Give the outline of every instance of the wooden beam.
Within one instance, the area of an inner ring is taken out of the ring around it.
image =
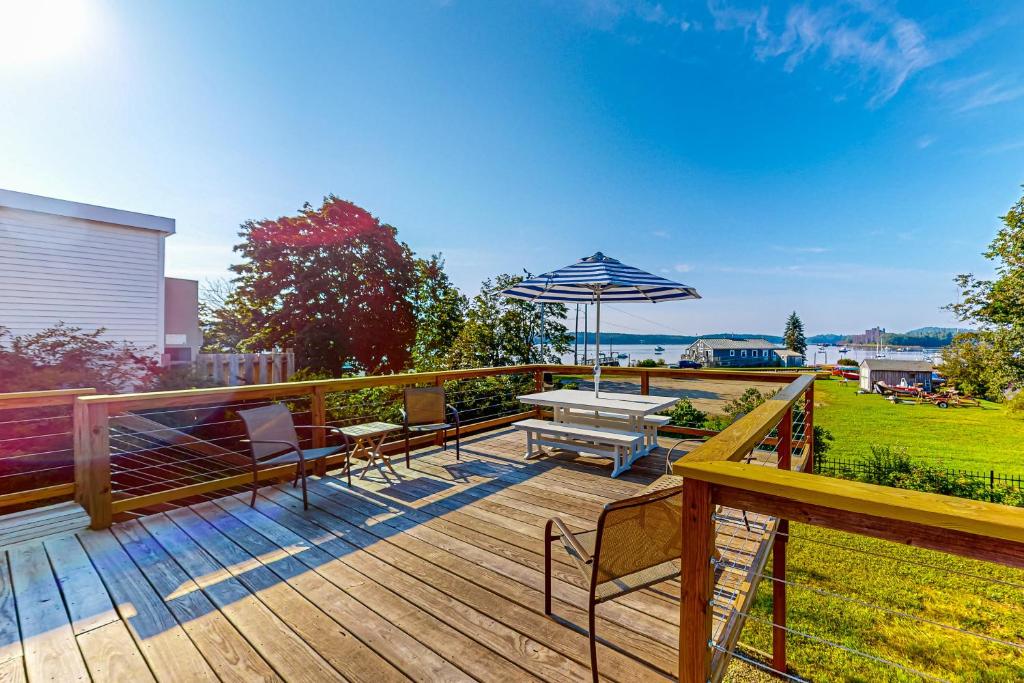
[[[698,480],[687,479],[683,486],[681,575],[679,647],[679,683],[706,683],[709,678],[711,662],[710,644],[713,622],[713,609],[710,603],[714,581],[711,561],[714,549],[714,525],[712,519],[713,506],[710,486]]]
[[[780,496],[775,496],[723,486],[712,485],[716,504],[744,509],[823,527],[891,541],[906,545],[925,548],[965,557],[993,562],[1024,569],[1024,541],[1013,540],[987,533],[977,533],[933,523],[908,521],[885,516],[851,512],[838,507],[800,502]],[[961,526],[972,526],[971,515],[965,514],[958,519]],[[1007,513],[1024,511],[1006,506],[991,504],[984,504],[1005,509]],[[1024,532],[1023,525],[1014,531]],[[815,475],[794,475],[810,477]],[[935,494],[921,494],[929,497]],[[977,525],[980,530],[985,525]]]
[[[311,389],[310,405],[311,413],[311,424],[315,426],[325,426],[327,418],[326,413],[326,390],[322,387],[316,386]],[[319,429],[312,429],[312,448],[323,448],[326,444],[326,434],[325,430]]]
[[[89,388],[23,392],[0,393],[0,410],[10,410],[34,407],[71,406],[77,397],[96,393],[95,389]]]
[[[789,527],[787,520],[780,520],[778,529],[780,533],[776,536],[773,548],[772,585],[773,605],[772,652],[772,667],[780,673],[787,673],[786,637],[787,633],[787,587],[786,582],[787,544]],[[793,408],[789,407],[778,426],[777,468],[783,470],[791,470],[793,431]]]
[[[676,463],[677,468],[684,463],[736,461],[743,458],[767,436],[804,392],[807,386],[813,384],[814,378],[810,375],[804,375],[797,378],[771,398],[734,423],[730,427],[696,448]]]
[[[849,519],[880,518],[896,523],[905,522],[956,533],[1007,541],[1024,546],[1024,509],[985,502],[851,481],[822,476],[730,462],[702,462],[688,463],[682,458],[674,470],[685,477],[692,477],[725,488],[747,491],[749,495],[743,499],[754,502],[762,499],[785,500],[808,509],[832,509],[837,517],[849,512]],[[778,514],[759,505],[748,509],[795,520],[787,514]]]
[[[61,484],[0,495],[0,508],[13,506],[35,501],[73,495],[75,491],[75,487],[74,483]]]
[[[105,403],[87,404],[80,398],[74,403],[74,443],[75,493],[76,501],[90,514],[92,529],[102,529],[111,525],[111,484],[108,407]]]

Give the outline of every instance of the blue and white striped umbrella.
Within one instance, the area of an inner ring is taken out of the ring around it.
[[[567,267],[525,280],[501,292],[505,296],[540,303],[571,303],[576,302],[596,304],[596,341],[598,352],[595,361],[595,396],[598,392],[600,377],[600,306],[602,301],[659,303],[658,302],[701,298],[695,288],[671,281],[625,264],[598,252]]]

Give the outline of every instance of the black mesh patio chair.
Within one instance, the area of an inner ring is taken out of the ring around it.
[[[259,485],[258,474],[260,469],[294,463],[296,467],[293,488],[301,477],[304,508],[308,509],[306,478],[307,463],[314,463],[322,473],[326,473],[326,458],[342,452],[346,453],[344,468],[351,486],[349,439],[336,427],[313,425],[295,425],[291,414],[285,404],[273,404],[262,407],[237,411],[245,426],[247,438],[242,443],[249,443],[252,460],[253,480],[251,506],[255,505]],[[300,449],[297,429],[318,429],[342,435],[344,442],[342,446]]]
[[[456,459],[460,460],[460,420],[458,411],[451,405],[446,403],[446,396],[443,387],[434,387],[407,387],[404,392],[404,408],[401,412],[403,420],[406,466],[410,467],[410,436],[431,433],[442,432],[442,446],[446,451],[446,431],[454,428],[456,441]]]
[[[575,534],[557,517],[548,520],[545,531],[544,613],[551,616],[551,581],[552,571],[551,544],[559,539],[589,585],[588,630],[592,676],[595,683],[598,679],[595,621],[595,609],[597,604],[679,576],[682,545],[682,486],[673,487],[606,504],[601,513],[595,530]]]

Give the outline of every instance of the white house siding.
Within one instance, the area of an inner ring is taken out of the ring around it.
[[[0,324],[15,335],[38,332],[61,321],[88,331],[106,327],[105,337],[115,340],[127,340],[160,354],[163,350],[163,306],[164,232],[59,215],[0,206]]]

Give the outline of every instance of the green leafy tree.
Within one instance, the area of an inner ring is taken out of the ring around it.
[[[979,278],[972,274],[961,274],[954,280],[961,290],[961,300],[946,307],[964,321],[979,326],[977,331],[958,334],[944,354],[940,369],[959,389],[999,401],[1008,390],[1019,389],[1024,382],[1024,238],[1024,196],[1001,218],[1003,225],[983,255],[995,264],[995,277],[991,279]]]
[[[807,346],[803,323],[794,310],[789,316],[786,323],[784,335],[784,341],[787,347],[791,350],[801,354],[805,354]]]
[[[299,366],[338,375],[348,361],[369,373],[394,372],[408,367],[415,334],[413,302],[417,269],[410,248],[397,240],[397,230],[350,202],[329,195],[319,209],[306,204],[297,216],[243,223],[239,236],[244,240],[234,248],[245,260],[231,269],[237,274],[232,301],[250,334],[239,345],[249,351],[293,347]]]
[[[249,350],[246,345],[246,341],[251,335],[253,310],[247,303],[242,292],[238,291],[229,280],[221,278],[204,282],[201,286],[199,308],[200,325],[203,331],[203,352],[216,353],[244,352]]]
[[[457,337],[450,356],[451,367],[469,367],[498,366],[542,362],[558,362],[562,354],[567,353],[570,347],[571,336],[566,326],[567,308],[560,304],[547,304],[544,317],[544,358],[540,357],[538,341],[541,330],[541,306],[520,300],[503,297],[500,292],[522,281],[523,277],[504,274],[482,282],[480,293],[471,300],[464,326]]]
[[[450,353],[464,325],[468,300],[452,283],[444,269],[444,262],[440,255],[432,255],[429,259],[416,259],[416,285],[413,291],[412,305],[416,323],[416,335],[412,351],[413,365],[417,370],[426,371],[446,368]]]

